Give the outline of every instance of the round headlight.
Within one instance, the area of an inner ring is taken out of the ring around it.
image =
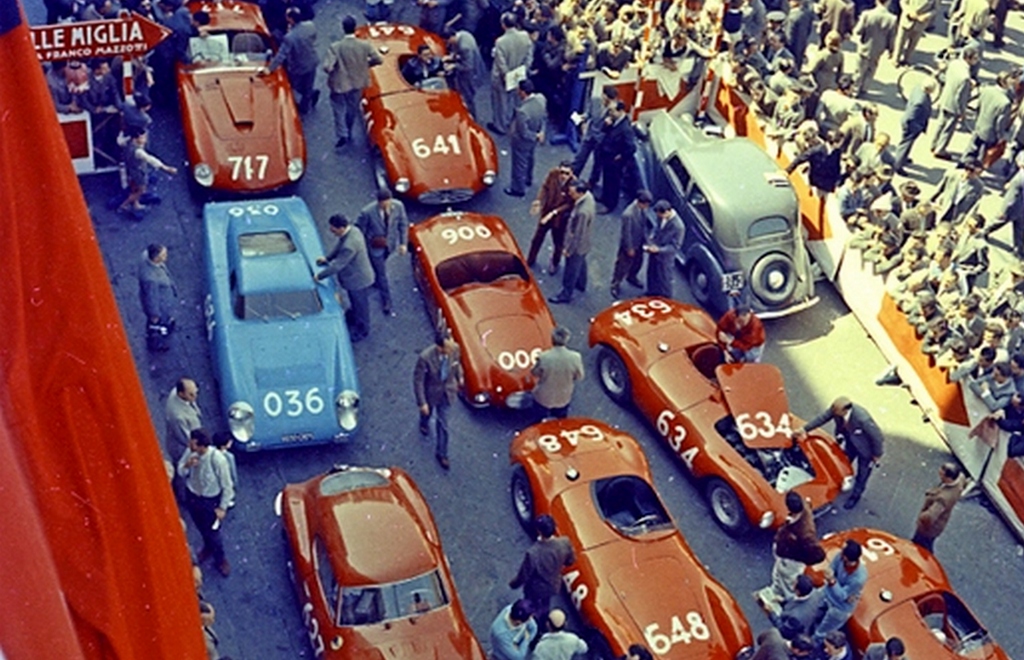
[[[481,405],[486,405],[489,400],[489,394],[485,392],[479,392],[472,397],[474,404]]]
[[[394,185],[396,191],[400,193],[405,193],[409,191],[410,187],[410,182],[408,178],[402,177],[397,180]]]
[[[761,518],[759,524],[759,528],[766,529],[772,525],[775,516],[774,512],[768,511],[763,514]]]
[[[211,167],[205,163],[198,163],[193,170],[193,175],[196,182],[200,185],[205,187],[209,187],[212,185],[214,177],[214,173]]]
[[[345,431],[350,432],[354,430],[358,423],[358,409],[360,400],[358,394],[351,390],[344,390],[336,397],[335,406],[337,421],[340,427]]]
[[[300,158],[293,158],[289,160],[287,170],[288,177],[290,181],[296,181],[303,175],[304,169],[304,161]]]
[[[253,438],[255,427],[255,418],[253,406],[243,401],[239,401],[230,405],[227,412],[228,423],[229,429],[233,437],[240,442],[247,442]]]
[[[496,172],[489,170],[483,174],[482,181],[485,185],[489,186],[493,185],[496,181]]]

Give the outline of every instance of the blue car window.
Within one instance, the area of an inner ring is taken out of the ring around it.
[[[264,293],[236,296],[234,310],[236,317],[243,320],[254,320],[267,321],[285,318],[294,320],[304,316],[316,314],[322,310],[322,303],[315,290]]]
[[[288,233],[283,231],[270,231],[272,232],[249,233],[239,235],[238,244],[241,257],[250,258],[294,253],[297,249],[292,239]]]

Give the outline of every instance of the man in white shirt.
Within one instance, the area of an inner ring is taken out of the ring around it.
[[[228,463],[223,454],[212,446],[212,439],[206,431],[202,428],[191,431],[189,450],[182,455],[177,466],[178,475],[185,479],[185,506],[203,538],[203,546],[198,554],[199,563],[212,556],[220,573],[226,577],[230,574],[230,565],[225,556],[220,531],[221,524],[234,497],[234,489]]]
[[[549,630],[541,636],[531,656],[531,660],[571,660],[575,657],[581,657],[588,652],[588,644],[577,635],[564,629],[566,621],[566,615],[562,610],[557,608],[550,611],[548,618]]]

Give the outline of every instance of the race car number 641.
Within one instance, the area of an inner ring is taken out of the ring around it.
[[[457,136],[454,134],[449,134],[448,136],[436,135],[432,149],[425,138],[417,138],[412,141],[411,145],[414,153],[418,158],[423,159],[427,158],[436,153],[447,154],[461,155],[461,150]]]
[[[650,623],[644,630],[645,641],[656,654],[665,655],[675,643],[680,643],[690,644],[692,640],[704,641],[710,639],[710,631],[699,612],[691,611],[685,615],[686,627],[677,615],[672,617],[670,634],[659,632],[659,623]]]

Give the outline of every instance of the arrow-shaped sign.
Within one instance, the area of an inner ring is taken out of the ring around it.
[[[83,59],[122,56],[126,58],[139,56],[147,52],[170,35],[171,30],[133,12],[116,19],[80,22],[33,27],[31,33],[34,47],[40,61]]]

